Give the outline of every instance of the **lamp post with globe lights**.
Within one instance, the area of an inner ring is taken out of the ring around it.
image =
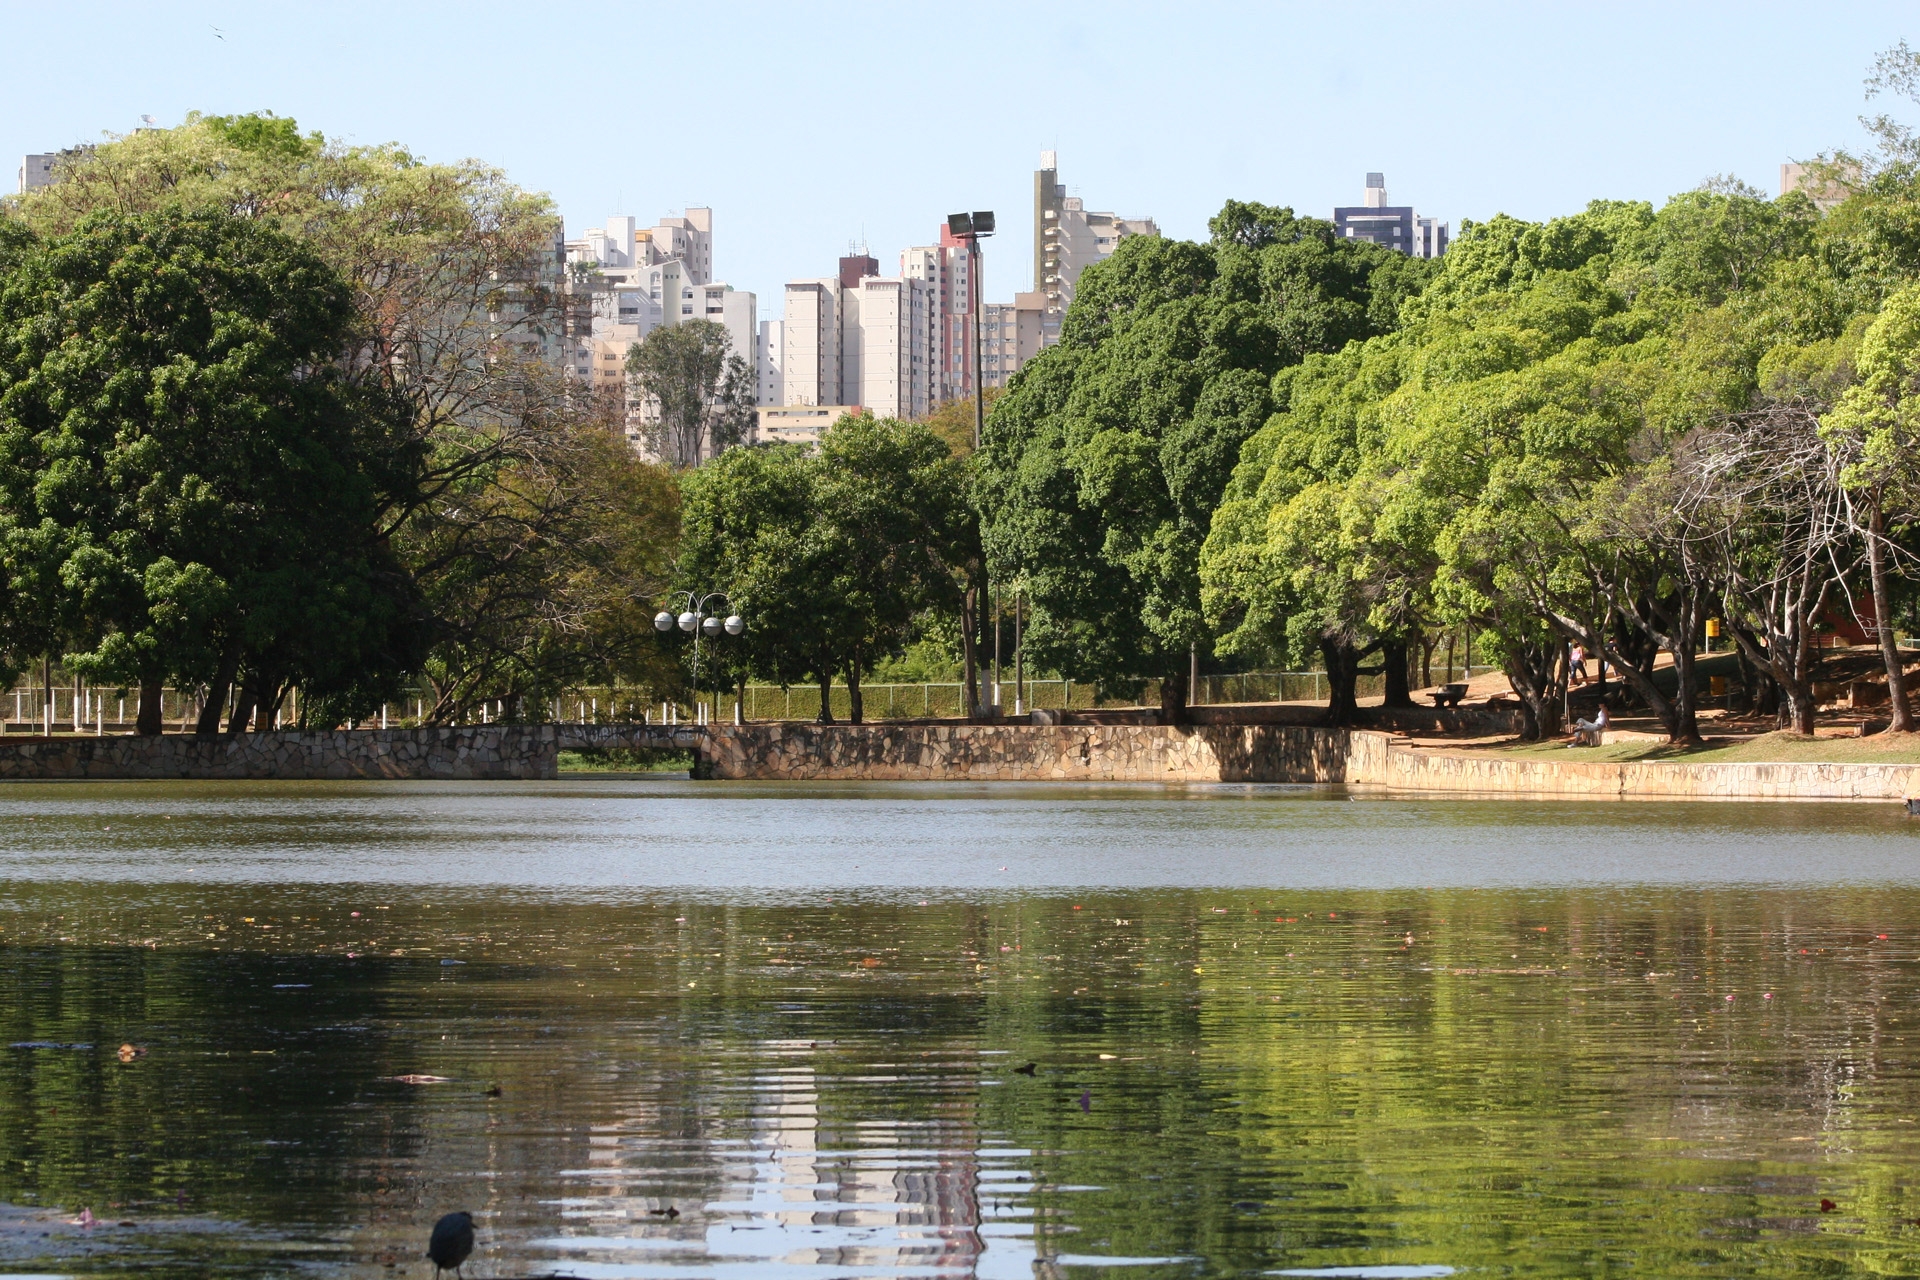
[[[710,592],[702,596],[692,590],[680,593],[682,608],[678,614],[662,609],[653,620],[657,630],[665,634],[676,628],[694,636],[692,680],[697,705],[700,644],[703,636],[712,639],[723,633],[737,637],[745,631],[745,624],[726,593],[718,591]],[[723,619],[713,607],[716,601],[724,604],[728,611]],[[741,717],[741,709],[736,702],[735,717],[737,723]]]

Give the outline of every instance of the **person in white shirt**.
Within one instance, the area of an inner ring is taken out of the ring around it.
[[[1610,710],[1605,700],[1600,702],[1593,720],[1580,719],[1576,721],[1573,731],[1566,743],[1569,747],[1578,746],[1602,746],[1604,734],[1610,724]]]

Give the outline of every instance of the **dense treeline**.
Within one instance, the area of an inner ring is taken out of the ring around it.
[[[560,326],[558,222],[548,204],[481,164],[429,165],[397,146],[349,147],[300,133],[288,119],[195,117],[177,129],[144,131],[68,159],[54,184],[7,204],[0,230],[0,671],[8,676],[45,654],[92,681],[140,689],[140,727],[157,732],[161,684],[203,689],[202,731],[272,722],[297,686],[301,721],[325,726],[366,716],[397,693],[425,688],[424,719],[438,724],[478,714],[537,715],[548,697],[579,683],[625,679],[672,690],[685,682],[650,632],[651,600],[665,587],[677,531],[677,490],[668,471],[639,461],[622,441],[618,410],[581,395],[552,370]]]
[[[1427,281],[1410,264],[1380,264],[1284,212],[1230,204],[1214,222],[1210,246],[1134,240],[1085,275],[1061,343],[1028,366],[992,415],[982,476],[982,515],[995,576],[1023,584],[1035,603],[1034,648],[1069,673],[1119,684],[1156,674],[1176,689],[1188,645],[1211,646],[1227,661],[1325,664],[1336,724],[1352,714],[1355,678],[1376,657],[1391,701],[1407,702],[1409,654],[1443,627],[1468,626],[1497,654],[1539,733],[1557,726],[1574,642],[1605,658],[1678,741],[1697,738],[1692,660],[1708,617],[1724,619],[1755,701],[1810,733],[1817,632],[1849,616],[1881,641],[1899,729],[1910,727],[1893,640],[1920,517],[1920,286],[1920,152],[1910,131],[1881,117],[1877,154],[1818,166],[1814,187],[1841,200],[1826,214],[1800,192],[1774,199],[1725,180],[1665,204],[1597,201],[1581,214],[1535,225],[1503,216],[1465,230]],[[1904,46],[1883,58],[1875,84],[1914,96],[1920,63]],[[1657,682],[1654,661],[1664,651],[1679,678]]]
[[[1697,738],[1694,656],[1710,618],[1733,640],[1752,703],[1809,733],[1821,634],[1849,621],[1880,642],[1898,728],[1911,728],[1895,634],[1920,558],[1920,141],[1883,116],[1874,153],[1816,165],[1809,190],[1772,198],[1725,179],[1654,205],[1603,200],[1563,219],[1470,223],[1438,263],[1405,258],[1282,208],[1229,201],[1202,243],[1136,237],[1084,274],[1061,334],[992,402],[981,450],[952,406],[925,424],[847,418],[818,447],[719,448],[744,424],[738,361],[694,331],[684,360],[634,358],[633,376],[683,442],[665,454],[710,462],[679,470],[640,462],[625,442],[623,413],[550,372],[563,302],[553,211],[481,165],[429,166],[397,148],[342,148],[271,117],[205,118],[105,145],[0,218],[0,667],[54,655],[91,680],[142,689],[142,728],[155,728],[162,682],[206,689],[209,733],[235,689],[230,731],[300,690],[307,721],[336,724],[424,682],[435,723],[475,713],[536,716],[561,689],[623,680],[667,697],[686,688],[691,642],[648,621],[676,592],[721,593],[747,631],[701,649],[703,687],[767,680],[849,687],[917,661],[960,667],[973,708],[993,593],[1020,599],[1028,661],[1119,694],[1158,680],[1168,716],[1183,715],[1190,664],[1322,666],[1334,724],[1352,717],[1358,675],[1382,672],[1388,701],[1403,703],[1437,636],[1464,627],[1502,664],[1537,733],[1555,730],[1568,694],[1570,645],[1599,656],[1679,742]],[[1915,96],[1920,60],[1903,46],[1881,60],[1876,87]],[[707,371],[692,392],[671,381],[681,364]]]

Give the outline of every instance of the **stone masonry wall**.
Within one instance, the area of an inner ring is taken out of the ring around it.
[[[1222,781],[1343,783],[1405,791],[1532,797],[1607,798],[1901,799],[1920,792],[1920,765],[1746,763],[1604,762],[1587,759],[1410,749],[1382,732],[1284,724],[1161,726],[759,723],[740,726],[500,725],[418,730],[282,731],[203,740],[192,736],[0,738],[0,779],[173,778],[224,779],[390,778],[507,780],[555,778],[561,749],[627,747],[693,750],[699,776],[738,779],[951,780],[1141,782]]]
[[[554,726],[489,725],[454,728],[247,733],[230,738],[200,738],[190,735],[28,738],[0,736],[0,780],[96,779],[315,779],[338,778],[475,779],[501,780],[557,777],[557,737]]]
[[[1920,792],[1920,766],[1892,764],[1704,763],[1669,761],[1601,762],[1568,751],[1565,758],[1409,748],[1385,733],[1282,724],[1159,726],[818,725],[782,723],[643,731],[604,729],[605,745],[676,746],[697,750],[704,776],[745,779],[1104,781],[1243,781],[1342,783],[1407,791],[1533,797],[1604,798],[1901,799]]]

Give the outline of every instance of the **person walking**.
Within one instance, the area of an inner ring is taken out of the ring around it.
[[[1576,643],[1571,646],[1569,666],[1569,686],[1580,686],[1587,683],[1586,668],[1586,655],[1583,645]]]

